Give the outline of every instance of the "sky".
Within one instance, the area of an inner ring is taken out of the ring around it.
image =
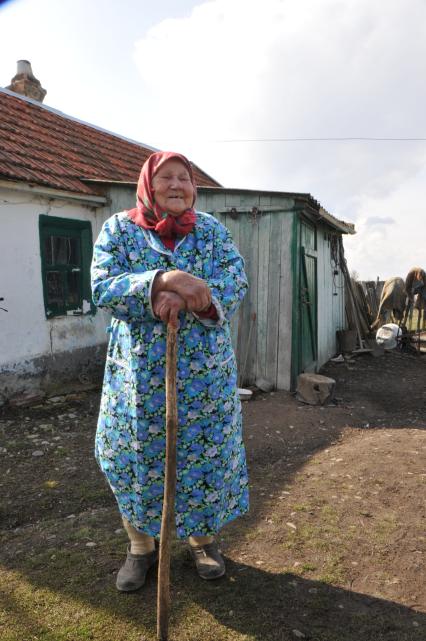
[[[425,219],[426,159],[426,0],[151,0],[12,0],[0,2],[0,86],[7,86],[16,72],[16,60],[27,59],[47,93],[44,103],[67,114],[157,148],[181,151],[226,187],[309,193],[338,219],[354,223],[358,233],[344,240],[349,267],[363,280],[405,275],[412,266],[426,267]]]

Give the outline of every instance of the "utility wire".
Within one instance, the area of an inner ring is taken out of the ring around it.
[[[252,143],[263,142],[345,142],[349,141],[384,142],[426,142],[426,138],[409,138],[405,137],[397,138],[371,137],[336,137],[310,138],[299,137],[297,138],[268,138],[246,139],[220,139],[211,142],[224,143],[241,143],[248,142]]]

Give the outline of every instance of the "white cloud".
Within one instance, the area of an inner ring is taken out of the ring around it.
[[[375,198],[366,197],[360,204],[358,211],[357,235],[345,241],[350,261],[364,279],[379,276],[384,279],[394,276],[400,276],[405,278],[410,268],[416,265],[424,266],[426,262],[424,239],[425,220],[424,187],[426,183],[426,170],[423,171],[402,183],[387,195]],[[371,218],[394,220],[389,224],[370,224]],[[373,211],[375,216],[369,216]]]
[[[370,226],[385,225],[391,225],[396,223],[394,222],[396,222],[394,218],[390,216],[382,216],[384,217],[376,216],[372,216],[368,218],[367,218],[365,222],[365,224]]]
[[[410,226],[419,225],[425,184],[418,178],[426,161],[426,143],[360,142],[217,143],[213,140],[233,139],[315,137],[425,137],[424,122],[426,55],[426,3],[422,0],[410,0],[408,12],[405,0],[281,0],[212,0],[195,7],[189,17],[163,21],[148,31],[136,44],[135,57],[148,98],[141,108],[150,125],[150,140],[160,147],[181,149],[225,185],[312,193],[326,208],[340,218],[355,221],[360,233],[348,243],[351,266],[366,277],[393,275],[410,266],[413,254],[422,265],[426,258],[417,238],[409,237],[401,220],[401,206],[411,203],[410,213],[403,216]],[[365,221],[374,216],[393,217],[397,224],[370,229]],[[401,239],[406,237],[409,248],[401,249]]]

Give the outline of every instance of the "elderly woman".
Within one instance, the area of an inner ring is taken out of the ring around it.
[[[167,323],[179,324],[177,385],[178,397],[177,482],[175,507],[177,536],[188,540],[199,576],[204,579],[215,579],[225,574],[225,566],[214,537],[223,526],[248,510],[248,483],[241,429],[241,408],[236,385],[236,363],[230,339],[229,321],[246,292],[247,283],[242,260],[226,228],[210,215],[194,210],[196,191],[191,165],[184,156],[169,151],[152,154],[142,168],[137,189],[137,208],[114,215],[107,220],[95,244],[92,268],[93,299],[96,305],[112,313],[110,336],[96,440],[96,457],[116,498],[130,542],[125,563],[117,575],[117,589],[128,592],[138,589],[144,584],[147,571],[157,560],[156,540],[160,533],[165,463],[165,360]]]

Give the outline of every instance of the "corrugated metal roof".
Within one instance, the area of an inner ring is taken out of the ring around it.
[[[30,99],[0,88],[0,178],[29,182],[63,190],[85,194],[97,194],[95,184],[87,181],[136,183],[143,163],[155,149],[106,131],[94,126],[80,121]],[[193,164],[196,183],[200,186],[219,186],[218,182]]]

